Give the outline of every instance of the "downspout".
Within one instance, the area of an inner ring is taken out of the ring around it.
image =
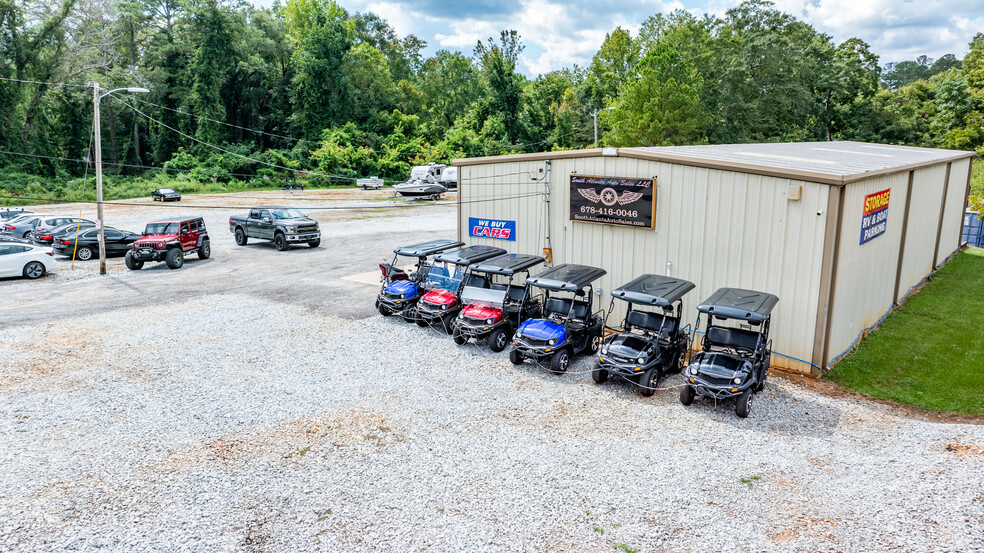
[[[544,180],[545,184],[545,206],[546,212],[545,243],[544,250],[545,252],[550,251],[550,260],[545,264],[552,267],[552,247],[550,233],[551,222],[550,215],[550,194],[551,182],[550,178],[551,170],[551,161],[547,160]]]

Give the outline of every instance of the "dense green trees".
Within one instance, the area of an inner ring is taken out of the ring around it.
[[[443,50],[424,58],[425,43],[414,35],[402,36],[374,13],[350,13],[333,0],[280,0],[269,10],[222,0],[122,0],[26,2],[0,0],[0,79],[0,103],[0,150],[42,157],[0,153],[0,194],[73,194],[85,169],[91,130],[91,91],[83,83],[94,79],[104,87],[143,86],[151,93],[106,98],[103,104],[104,159],[108,176],[168,180],[170,184],[221,188],[228,182],[265,184],[299,175],[325,184],[373,174],[394,180],[405,177],[411,165],[466,156],[585,147],[592,143],[592,111],[613,106],[601,116],[602,143],[623,146],[797,140],[864,140],[984,151],[984,34],[976,36],[966,57],[919,58],[882,67],[869,45],[856,37],[839,44],[765,0],[747,0],[718,17],[681,11],[655,15],[642,22],[637,37],[620,26],[610,31],[588,66],[564,68],[531,79],[520,72],[523,38],[510,29],[478,43],[471,55]]]

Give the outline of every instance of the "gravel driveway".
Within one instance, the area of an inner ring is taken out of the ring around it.
[[[341,237],[316,250],[277,252],[265,244],[236,249],[218,214],[210,216],[215,256],[206,262],[190,261],[183,270],[118,271],[100,279],[91,266],[35,282],[0,280],[0,551],[626,551],[984,551],[984,426],[934,423],[907,418],[882,405],[820,395],[778,378],[771,379],[749,419],[736,419],[731,404],[680,406],[675,376],[653,398],[642,398],[626,384],[593,385],[584,359],[560,377],[529,363],[514,368],[503,355],[472,345],[460,348],[439,332],[372,314],[374,287],[340,279],[369,269],[397,242],[453,236],[453,207],[357,219],[334,216]]]

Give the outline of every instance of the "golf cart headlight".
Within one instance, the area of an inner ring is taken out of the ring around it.
[[[736,384],[740,384],[742,382],[742,378],[741,377],[737,377],[732,381]]]
[[[491,324],[493,323],[493,319],[492,318],[488,318],[487,320],[486,318],[486,324]]]
[[[601,352],[603,354],[607,354],[609,349],[607,345],[602,347]]]
[[[515,334],[515,338],[522,338],[523,336],[521,331],[517,330],[517,331]]]
[[[696,376],[698,372],[696,366],[693,366],[688,369],[689,374],[693,376]]]
[[[441,307],[442,310],[446,310],[448,308],[449,304],[442,304]]]
[[[641,364],[645,363],[645,358],[641,357],[640,356],[637,360],[638,363]]]
[[[555,339],[551,339],[548,341],[548,345],[552,345],[551,346],[555,345],[556,341]]]

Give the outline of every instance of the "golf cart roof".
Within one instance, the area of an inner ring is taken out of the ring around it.
[[[491,246],[479,245],[464,248],[439,255],[434,260],[450,263],[457,265],[467,266],[499,256],[506,253],[504,249]]]
[[[451,249],[459,247],[465,243],[452,240],[435,240],[432,241],[401,247],[394,250],[394,253],[404,256],[415,257],[425,257]]]
[[[611,291],[613,297],[629,302],[656,306],[665,308],[670,306],[696,287],[694,283],[686,280],[652,274],[645,274]]]
[[[494,274],[510,276],[518,272],[523,271],[545,262],[543,257],[525,254],[505,254],[477,264],[471,270],[475,272]]]
[[[759,322],[766,320],[779,300],[775,295],[756,291],[733,288],[720,288],[698,306],[698,311],[709,314],[728,318]]]
[[[549,290],[568,291],[576,291],[605,275],[607,271],[599,268],[581,265],[569,264],[563,264],[550,268],[526,281],[532,285]]]

